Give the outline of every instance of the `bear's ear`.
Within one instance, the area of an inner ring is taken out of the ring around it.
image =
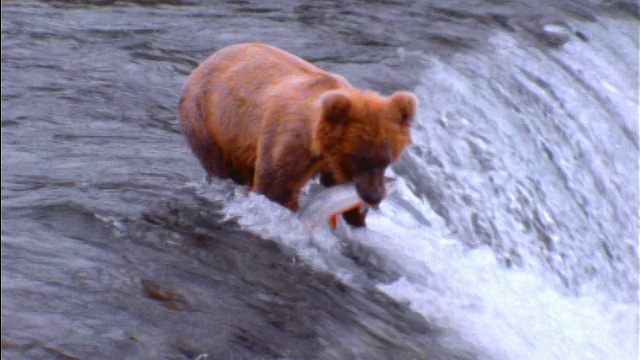
[[[345,121],[348,113],[352,105],[350,97],[344,91],[329,91],[321,97],[321,104],[323,112],[323,119],[330,123],[337,124]]]
[[[400,124],[404,126],[408,126],[412,123],[416,110],[417,105],[417,101],[416,97],[412,93],[404,91],[400,91],[393,94],[390,99],[390,107],[396,111],[397,116],[394,120]]]

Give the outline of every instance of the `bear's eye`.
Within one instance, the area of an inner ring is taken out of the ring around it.
[[[389,165],[389,161],[386,159],[379,159],[361,155],[362,154],[353,154],[349,156],[351,164],[354,170],[358,172],[364,172],[378,170],[383,170]]]

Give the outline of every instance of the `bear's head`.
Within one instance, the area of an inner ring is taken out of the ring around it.
[[[320,117],[315,134],[315,142],[318,152],[326,159],[328,166],[337,182],[354,181],[359,196],[366,202],[373,205],[379,204],[385,195],[384,173],[389,164],[396,160],[404,148],[411,143],[410,128],[416,110],[417,102],[416,97],[408,92],[397,92],[387,98],[374,92],[351,89],[341,89],[327,92],[320,99]]]

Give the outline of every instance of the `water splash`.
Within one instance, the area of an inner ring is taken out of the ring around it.
[[[637,194],[637,92],[629,78],[637,78],[637,55],[613,45],[638,48],[631,30],[636,22],[603,19],[599,22],[573,22],[567,43],[556,49],[534,46],[507,33],[497,32],[482,51],[460,53],[444,60],[423,54],[426,69],[416,90],[422,105],[413,134],[414,144],[392,168],[400,178],[399,190],[383,203],[380,213],[369,215],[369,230],[354,230],[343,227],[315,238],[300,232],[300,223],[292,216],[279,213],[266,199],[254,194],[227,206],[227,211],[238,218],[242,226],[295,247],[312,264],[349,280],[360,270],[339,252],[341,240],[362,245],[384,260],[377,265],[401,275],[399,280],[379,283],[378,288],[398,299],[408,301],[414,309],[443,327],[456,331],[466,340],[488,351],[491,357],[502,359],[634,359],[638,357],[637,326],[638,256],[636,238]]]
[[[497,33],[490,41],[490,48],[478,53],[457,55],[447,61],[427,57],[427,70],[417,91],[424,106],[414,133],[414,145],[394,168],[411,184],[419,198],[426,198],[457,238],[471,246],[489,244],[503,264],[535,269],[546,273],[548,280],[574,294],[587,293],[593,288],[606,291],[616,298],[635,301],[637,297],[638,263],[636,238],[637,194],[637,125],[636,121],[637,91],[628,77],[637,77],[637,68],[625,66],[631,60],[617,58],[618,52],[602,45],[607,37],[613,37],[602,23],[575,23],[598,42],[573,41],[556,50],[540,49],[518,40],[509,34]]]

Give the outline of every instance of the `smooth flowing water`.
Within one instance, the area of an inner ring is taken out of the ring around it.
[[[276,2],[93,2],[2,2],[2,358],[64,358],[415,359],[638,359],[638,7],[630,2],[519,1],[355,2],[309,1],[292,5]],[[387,93],[400,89],[413,90],[421,101],[411,145],[387,174],[398,178],[397,188],[369,218],[369,229],[353,230],[341,223],[335,233],[323,226],[311,233],[295,214],[224,180],[208,182],[181,135],[176,109],[179,94],[189,72],[215,49],[244,40],[272,43],[349,79],[354,85]]]

